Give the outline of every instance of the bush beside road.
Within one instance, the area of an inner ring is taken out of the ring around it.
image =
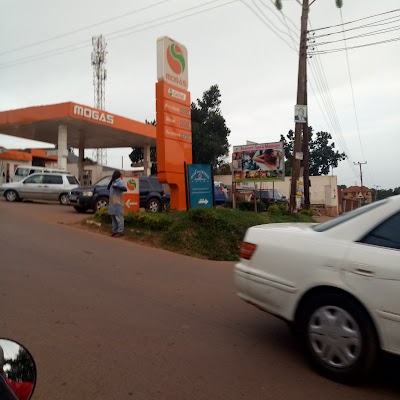
[[[262,224],[288,222],[316,222],[309,216],[301,213],[293,216],[286,213],[284,209],[277,207],[267,212],[258,213],[227,209],[194,209],[187,212],[172,212],[156,214],[148,213],[125,214],[125,237],[149,245],[155,246],[186,255],[204,259],[224,261],[235,261],[239,259],[239,247],[246,231],[251,226]],[[111,232],[111,220],[107,213],[107,209],[103,209],[95,213],[93,220],[102,224],[100,228],[103,231]]]

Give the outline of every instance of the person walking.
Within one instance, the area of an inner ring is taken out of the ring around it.
[[[112,221],[112,232],[111,236],[115,237],[119,237],[123,235],[124,231],[124,207],[123,192],[126,192],[127,190],[126,186],[121,177],[121,172],[117,169],[113,174],[110,182],[107,188],[110,190],[109,201],[108,213],[111,217]]]

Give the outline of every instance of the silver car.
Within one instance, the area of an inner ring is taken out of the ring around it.
[[[79,186],[79,182],[72,174],[56,173],[36,173],[18,182],[6,183],[0,186],[0,195],[4,195],[5,199],[10,202],[19,201],[24,199],[35,200],[58,201],[62,204],[68,204],[68,193]]]

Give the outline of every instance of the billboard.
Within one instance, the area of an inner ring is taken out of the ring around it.
[[[285,169],[283,143],[281,142],[272,142],[274,143],[255,144],[251,145],[233,146],[232,162],[233,182],[251,182],[274,181],[284,181]]]

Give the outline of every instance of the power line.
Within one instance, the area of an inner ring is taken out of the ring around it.
[[[400,9],[396,9],[389,11],[382,13],[381,13],[366,17],[351,21],[345,23],[345,25],[361,21],[367,19],[373,18],[378,16],[390,14],[391,13],[400,11]],[[340,26],[341,28],[342,24],[336,24],[338,25],[333,25],[325,27],[314,29],[309,30],[309,32],[314,32],[316,31],[328,29]]]
[[[366,165],[366,160],[362,143],[358,116],[355,100],[354,91],[351,72],[350,63],[347,48],[346,36],[344,30],[343,31],[343,37],[344,43],[346,50],[345,52],[346,56],[347,66],[350,84],[352,97],[353,106],[356,123],[361,152],[363,158]],[[342,25],[344,27],[342,10],[343,9],[339,8]],[[368,168],[367,168],[371,178],[372,182],[374,184],[374,180]],[[361,178],[361,183],[362,181],[362,176]],[[360,167],[361,169],[361,165],[360,163]]]
[[[312,90],[316,99],[317,104],[328,127],[335,135],[339,145],[348,156],[347,160],[351,168],[355,175],[354,166],[350,161],[351,156],[344,138],[336,112],[333,101],[331,97],[325,74],[323,68],[322,61],[315,73],[314,69],[310,69],[313,75],[320,93],[321,99],[328,114],[329,122],[323,110],[320,102],[314,89],[311,81],[309,81]],[[288,26],[284,13],[280,11],[294,47],[296,47],[293,37],[290,33],[294,31]],[[291,47],[294,50],[298,53],[298,51]],[[268,6],[270,12],[271,10]],[[293,22],[291,23],[295,26]]]
[[[242,4],[246,6],[262,23],[284,42],[285,42],[286,45],[293,50],[296,50],[290,43],[285,40],[281,35],[268,25],[264,19],[248,4],[243,0],[240,0]],[[264,17],[269,21],[271,21],[267,18],[269,17]],[[261,14],[265,16],[265,14],[261,12]],[[259,10],[260,10],[258,6],[256,5]],[[254,1],[252,0],[253,2],[254,4]]]
[[[398,16],[394,16],[396,17],[392,17],[377,21],[366,24],[352,28],[344,29],[344,25],[341,30],[334,32],[327,33],[315,36],[315,33],[313,33],[313,38],[315,39],[329,36],[341,34],[343,31],[347,32],[360,29],[364,29],[374,27],[396,23],[396,22],[400,21],[400,17]],[[388,23],[389,20],[394,20],[389,22]],[[311,32],[313,31],[309,31],[309,33]],[[382,22],[384,23],[379,23]]]
[[[102,21],[62,34],[46,39],[25,45],[12,49],[5,51],[0,53],[0,56],[18,51],[26,48],[33,47],[71,35],[98,26],[102,25],[106,23],[120,19],[130,15],[132,15],[137,13],[157,6],[164,3],[168,2],[170,0],[162,0],[162,1],[127,13],[111,18]]]
[[[367,47],[394,42],[400,40],[400,37],[396,37],[396,38],[384,40],[382,41],[370,43],[366,44],[347,47],[348,50]],[[315,55],[333,53],[338,52],[347,50],[346,49],[346,48],[341,48],[333,49],[319,50],[314,51],[307,53],[310,55]]]
[[[380,34],[384,34],[390,32],[395,31],[400,29],[400,26],[396,26],[398,27],[395,27],[383,29],[376,31],[369,32],[354,36],[347,38],[346,40],[350,40],[355,39],[366,37],[373,36]],[[345,39],[339,39],[331,41],[319,43],[313,43],[312,46],[321,46],[333,43],[341,42]]]
[[[44,59],[49,57],[63,54],[91,46],[86,40],[51,50],[50,50],[34,55],[11,61],[6,63],[0,64],[0,69],[4,69],[19,65]],[[173,22],[193,16],[237,2],[238,0],[234,0],[202,10],[196,12],[153,25],[140,29],[134,30],[130,32],[107,39],[109,41],[147,30]],[[156,21],[187,12],[188,11],[214,3],[221,0],[214,0],[201,5],[193,7],[162,17],[137,25],[121,30],[115,31],[105,35],[105,36],[110,35],[131,29],[134,29],[141,26],[149,24]]]

